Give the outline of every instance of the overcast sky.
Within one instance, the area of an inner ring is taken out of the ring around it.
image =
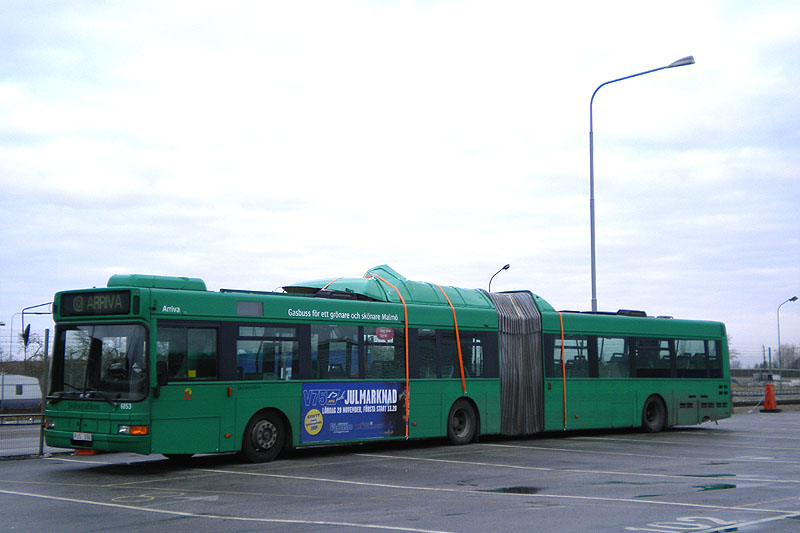
[[[601,88],[594,101],[598,303],[601,310],[642,309],[650,314],[723,321],[747,367],[761,359],[761,345],[777,347],[777,305],[800,291],[800,5],[795,2],[548,2],[384,2],[123,2],[0,2],[0,305],[0,346],[7,353],[11,319],[18,333],[22,308],[50,301],[57,290],[104,286],[113,273],[135,273],[201,277],[209,287],[267,290],[306,279],[360,275],[375,265],[387,263],[409,279],[485,289],[492,274],[507,262],[512,268],[494,278],[493,290],[530,289],[560,309],[589,310],[591,305],[589,222],[589,103],[593,90],[603,82],[662,66],[692,54],[697,64],[661,71]],[[781,307],[781,341],[800,345],[800,304]],[[48,317],[33,317],[34,330],[53,326]]]

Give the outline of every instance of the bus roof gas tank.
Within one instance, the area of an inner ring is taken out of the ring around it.
[[[185,277],[156,276],[152,275],[129,274],[122,275],[118,274],[113,276],[108,280],[107,287],[133,287],[184,290],[197,291],[207,291],[206,284],[202,279]]]

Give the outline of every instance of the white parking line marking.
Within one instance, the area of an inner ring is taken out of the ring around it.
[[[712,533],[737,530],[744,527],[756,525],[800,517],[800,512],[788,512],[779,516],[778,516],[745,522],[734,523],[735,529],[732,529],[731,525],[702,530],[702,533]]]
[[[451,533],[446,531],[382,525],[327,521],[290,519],[280,519],[202,514],[151,508],[95,501],[44,495],[5,490],[0,489],[0,493],[19,496],[39,498],[48,500],[99,506],[161,514],[194,518],[227,520],[262,523],[294,524],[307,525],[338,526],[344,527],[420,533]]]
[[[296,480],[370,487],[425,492],[464,493],[485,495],[490,494],[502,496],[522,496],[528,498],[537,498],[571,500],[596,501],[619,503],[631,503],[643,505],[669,506],[704,509],[728,510],[769,513],[790,513],[793,511],[770,509],[759,509],[748,507],[734,507],[715,505],[696,504],[677,502],[667,502],[643,499],[619,498],[547,494],[530,494],[496,493],[473,489],[463,489],[436,487],[410,486],[395,484],[354,481],[291,475],[211,469],[202,469],[207,472]],[[514,468],[526,468],[503,465],[496,465],[455,461],[445,461],[466,464]],[[369,457],[380,457],[398,459],[415,459],[411,458],[363,454]],[[693,479],[699,479],[691,476],[673,476],[664,475],[660,477],[679,477]],[[553,472],[579,472],[581,471],[559,470],[552,469]],[[420,460],[443,461],[434,459],[418,459]],[[547,470],[542,468],[536,468],[536,470]],[[591,471],[588,473],[605,473]]]
[[[54,456],[52,457],[46,457],[43,459],[50,460],[68,462],[84,463],[93,464],[99,464],[106,465],[117,464],[112,462],[106,462],[94,460],[72,459],[61,457]]]
[[[739,444],[703,443],[688,441],[652,440],[627,438],[597,437],[575,436],[570,439],[578,440],[601,441],[610,441],[632,443],[644,443],[671,444],[681,446],[685,446],[689,445],[694,446],[712,447],[733,448],[743,448],[765,450],[774,450],[794,452],[797,448],[777,447],[773,447],[766,445],[762,442],[757,444],[755,443],[751,445]]]
[[[689,479],[693,480],[706,479],[703,475],[697,475],[660,474],[654,473],[641,473],[625,471],[614,471],[579,469],[559,469],[543,467],[534,467],[481,462],[476,462],[457,460],[450,460],[431,458],[426,458],[370,454],[358,454],[368,457],[377,457],[401,460],[409,460],[439,462],[477,466],[486,466],[490,467],[542,471],[588,474],[614,475],[678,479]],[[768,478],[752,477],[731,476],[730,479],[734,479],[738,481],[746,481],[768,483],[777,483],[800,484],[800,479],[793,479],[785,480]]]
[[[516,445],[510,444],[481,444],[479,445],[498,448],[506,448],[525,449],[560,452],[578,453],[582,455],[590,455],[588,454],[638,457],[662,459],[679,459],[679,457],[671,456],[647,454],[624,452],[613,452],[602,450],[587,450],[583,448],[559,448],[539,446]],[[770,460],[771,462],[791,464],[796,464],[797,460],[779,460],[772,458],[741,456],[737,458],[729,458],[721,459],[718,457],[693,457],[698,461],[718,461],[722,460],[730,462],[746,462]]]

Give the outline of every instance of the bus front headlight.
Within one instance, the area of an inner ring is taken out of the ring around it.
[[[149,426],[145,425],[118,425],[118,434],[133,435],[149,435]]]

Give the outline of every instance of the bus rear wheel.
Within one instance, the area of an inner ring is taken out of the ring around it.
[[[645,431],[649,433],[656,433],[662,431],[666,425],[666,419],[667,417],[666,408],[662,400],[657,396],[653,395],[648,398],[644,404],[642,416],[642,426]]]
[[[453,405],[448,415],[447,428],[447,434],[448,438],[452,444],[459,445],[467,444],[473,441],[477,433],[477,419],[474,408],[470,402],[463,399],[459,399]]]
[[[266,462],[274,460],[281,451],[285,437],[285,431],[283,422],[277,414],[269,412],[263,412],[255,415],[249,422],[246,427],[243,438],[242,449],[244,455],[250,462]]]

